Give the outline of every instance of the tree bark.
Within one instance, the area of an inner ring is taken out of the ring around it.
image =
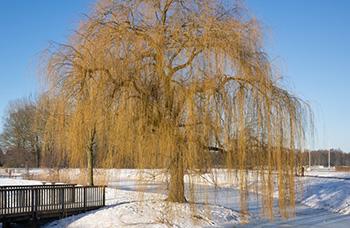
[[[39,143],[39,137],[37,136],[35,136],[35,157],[36,167],[39,168],[40,166],[41,161],[41,157],[40,152],[41,154]]]
[[[87,153],[87,169],[88,181],[88,185],[92,186],[94,185],[93,174],[93,167],[94,153],[94,149],[96,142],[95,138],[96,134],[96,129],[94,128],[91,135],[90,142],[88,146]]]
[[[88,168],[87,166],[88,172],[88,185],[92,186],[94,185],[93,180],[93,150],[92,150],[89,148],[87,156],[88,162]]]
[[[174,158],[172,164],[170,164],[170,179],[168,195],[168,201],[173,202],[183,203],[186,202],[185,194],[184,175],[184,169],[183,158],[181,155],[181,153],[177,153]]]

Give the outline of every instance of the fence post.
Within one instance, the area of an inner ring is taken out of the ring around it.
[[[34,203],[34,189],[31,189],[31,205],[32,219],[34,219],[34,206],[35,208]]]
[[[64,192],[64,188],[60,188],[60,193],[61,203],[62,217],[64,217],[64,216],[65,212],[64,214],[65,205]]]
[[[3,198],[3,191],[1,187],[0,188],[0,202],[1,208],[0,213],[1,215],[5,214],[3,212],[4,208],[3,201],[4,203]]]
[[[105,186],[103,186],[103,206],[105,206]]]
[[[33,221],[37,219],[37,198],[38,194],[37,193],[38,189],[31,188],[33,189],[31,189],[32,193],[31,195],[32,211],[32,217]]]
[[[1,194],[2,195],[1,198],[2,210],[2,214],[5,214],[6,213],[7,203],[7,190],[4,188],[3,187]]]
[[[6,189],[4,188],[0,188],[1,194],[1,202],[0,200],[1,206],[1,213],[3,216],[6,212],[6,197],[7,199],[6,194]]]
[[[72,203],[75,203],[75,188],[73,185],[72,190]]]
[[[8,212],[7,208],[8,210],[8,201],[7,203],[8,190],[7,189],[3,192],[5,193],[4,196],[5,200],[4,198],[5,212],[6,214]]]
[[[86,195],[87,191],[86,190],[86,186],[84,186],[84,199],[83,197],[84,201],[84,211],[86,211],[87,201],[86,203],[87,198]]]

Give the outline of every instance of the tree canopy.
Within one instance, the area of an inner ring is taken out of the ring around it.
[[[54,137],[44,138],[73,163],[93,167],[94,160],[110,166],[143,168],[159,168],[167,170],[170,176],[168,201],[185,202],[184,175],[210,169],[213,165],[213,154],[222,153],[227,169],[238,171],[242,212],[246,211],[247,176],[251,170],[262,180],[259,186],[263,193],[263,203],[272,217],[274,175],[276,170],[279,193],[279,206],[283,215],[287,217],[286,208],[294,205],[295,199],[294,173],[297,153],[303,147],[308,111],[307,105],[280,85],[280,79],[263,48],[262,32],[256,19],[247,16],[237,3],[227,6],[216,0],[135,0],[126,1],[117,0],[113,1],[100,1],[66,44],[59,44],[50,50],[47,60],[47,78],[52,100],[55,100],[45,130],[48,136],[54,132]]]

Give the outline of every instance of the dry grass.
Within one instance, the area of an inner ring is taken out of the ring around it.
[[[82,170],[76,175],[71,175],[70,171],[68,168],[67,170],[63,169],[53,169],[48,172],[49,173],[34,174],[27,178],[29,179],[43,181],[53,183],[65,183],[74,184],[85,185],[89,182],[87,182],[87,177],[86,170]],[[97,172],[96,170],[94,177],[95,181],[95,185],[102,185],[107,186],[108,184],[108,179],[106,176],[105,172],[102,170],[98,170]]]
[[[350,172],[350,166],[335,166],[336,171],[341,172]]]

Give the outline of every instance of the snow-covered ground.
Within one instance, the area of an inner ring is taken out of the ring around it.
[[[205,205],[201,203],[194,205],[187,204],[169,203],[165,201],[166,195],[159,193],[146,192],[152,188],[152,184],[148,183],[143,186],[138,180],[138,172],[134,170],[120,170],[116,176],[113,175],[119,184],[119,189],[115,186],[112,188],[106,188],[106,207],[95,211],[89,212],[55,221],[44,227],[170,227],[199,227],[214,226],[226,223],[235,224],[241,223],[241,217],[238,211],[218,205]],[[26,180],[7,178],[0,178],[0,185],[27,185],[42,184],[41,181]],[[153,174],[151,175],[144,173],[148,178],[152,178]],[[146,190],[145,194],[140,190]],[[157,180],[157,186],[160,186]],[[77,172],[74,169],[73,173]]]
[[[303,179],[302,193],[299,197],[302,203],[310,207],[315,208],[320,208],[343,214],[350,215],[350,172],[341,172],[329,171],[325,170],[317,170],[306,172],[305,175],[306,175]]]
[[[329,170],[325,168],[326,169],[316,169],[306,172],[305,175],[310,176],[327,177],[345,178],[346,178],[350,179],[350,172],[337,172],[333,170]]]
[[[10,178],[0,178],[0,186],[5,186],[22,185],[39,185],[43,183],[40,181],[30,180],[26,180]]]
[[[145,183],[138,181],[138,172],[134,170],[120,170],[115,169],[105,171],[106,179],[110,187],[106,190],[106,201],[107,207],[94,211],[70,217],[50,223],[45,227],[150,227],[235,227],[244,221],[239,212],[239,191],[228,184],[230,180],[223,170],[214,170],[215,176],[209,175],[192,180],[195,184],[195,203],[193,208],[188,204],[180,204],[168,203],[164,202],[166,189],[166,176],[159,171],[147,171],[142,174],[152,181]],[[256,200],[256,194],[250,194],[248,201],[250,212],[248,226],[278,227],[288,225],[294,226],[341,227],[350,227],[350,179],[350,173],[327,172],[323,171],[306,172],[307,176],[296,179],[300,190],[297,197],[296,216],[288,220],[284,220],[278,217],[272,222],[260,216],[261,205]],[[42,182],[37,182],[14,179],[8,179],[0,178],[0,185],[37,184]],[[67,170],[62,171],[76,176],[80,170]],[[37,173],[48,172],[47,170],[33,170]],[[216,183],[220,187],[215,187],[212,183]],[[186,182],[190,181],[186,177]]]
[[[139,192],[107,188],[106,196],[107,204],[106,208],[67,218],[50,223],[45,227],[134,227],[199,227],[217,225],[229,222],[232,224],[240,223],[240,218],[239,213],[233,210],[216,205],[211,205],[207,207],[203,205],[197,205],[196,210],[191,212],[192,208],[188,204],[166,203],[164,195],[153,193],[148,193],[142,194]]]
[[[335,212],[343,214],[350,214],[350,180],[333,179],[329,178],[327,179],[323,178],[305,177],[303,189],[303,193],[301,203],[313,208],[321,208],[329,210]]]

